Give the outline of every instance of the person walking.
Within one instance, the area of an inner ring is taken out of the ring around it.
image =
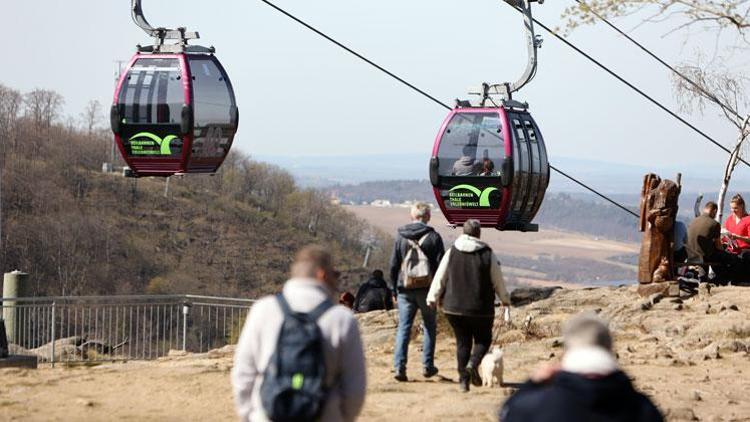
[[[354,312],[359,313],[364,313],[379,310],[389,310],[393,309],[393,303],[390,290],[384,278],[384,274],[382,270],[374,270],[369,279],[359,288],[355,297],[353,308]]]
[[[434,310],[427,306],[426,299],[432,278],[444,253],[442,238],[428,223],[431,217],[430,204],[419,202],[412,206],[411,211],[412,223],[399,228],[390,261],[390,276],[394,295],[398,309],[399,318],[394,351],[394,362],[395,380],[403,382],[408,380],[406,369],[411,330],[418,309],[421,314],[424,328],[423,352],[422,359],[424,377],[429,378],[437,374],[439,369],[434,366],[434,358],[436,335],[436,315]]]
[[[237,344],[231,377],[237,414],[242,421],[295,420],[354,421],[362,409],[366,391],[366,373],[364,353],[357,322],[350,310],[340,305],[335,305],[337,278],[331,255],[319,246],[308,246],[298,252],[291,267],[291,279],[286,282],[280,294],[262,298],[252,306]]]
[[[663,418],[657,407],[644,395],[636,391],[627,375],[619,369],[613,349],[612,337],[606,323],[594,314],[584,313],[571,318],[563,327],[564,352],[561,364],[542,367],[512,396],[508,399],[500,411],[500,422],[515,422],[620,421],[661,422]]]
[[[495,297],[499,297],[504,306],[510,307],[510,299],[505,286],[499,262],[491,248],[480,240],[481,226],[478,220],[470,219],[465,222],[462,235],[458,238],[442,259],[428,294],[427,304],[435,309],[439,303],[454,332],[457,346],[456,354],[461,392],[468,392],[470,382],[476,386],[483,385],[478,370],[482,359],[489,349],[492,341],[492,329],[495,312]]]

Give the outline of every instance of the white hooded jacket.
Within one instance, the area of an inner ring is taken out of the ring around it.
[[[445,292],[448,275],[448,267],[452,248],[449,249],[444,256],[433,279],[427,298],[427,304],[433,306],[439,302]],[[491,267],[491,278],[494,290],[502,303],[506,306],[510,306],[510,298],[505,286],[504,280],[499,262],[495,258]],[[483,248],[489,248],[486,244],[477,238],[469,235],[463,234],[454,242],[454,247],[460,251],[465,252],[473,252]]]

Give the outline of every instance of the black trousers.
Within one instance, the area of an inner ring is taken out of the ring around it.
[[[482,359],[490,348],[492,340],[492,329],[494,317],[476,317],[445,314],[449,322],[452,327],[456,338],[457,348],[456,352],[459,376],[463,381],[468,375],[466,368],[467,364],[471,363],[472,367],[478,369]]]

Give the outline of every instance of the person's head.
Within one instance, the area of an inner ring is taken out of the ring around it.
[[[339,304],[343,305],[351,309],[352,309],[354,305],[355,297],[349,292],[344,292],[340,294],[339,299]]]
[[[738,216],[743,217],[747,214],[746,209],[744,198],[740,194],[736,194],[730,201],[730,206],[733,213]]]
[[[718,211],[718,207],[716,203],[710,201],[705,204],[705,205],[703,209],[703,213],[713,219],[715,218]]]
[[[377,269],[372,272],[372,277],[375,279],[381,280],[384,279],[384,274],[382,270]]]
[[[316,245],[308,245],[303,248],[296,254],[295,259],[291,266],[291,276],[294,278],[311,278],[328,285],[330,287],[335,289],[338,281],[339,272],[335,270],[333,263],[333,259],[330,253],[320,246]]]
[[[562,330],[563,336],[563,341],[566,352],[576,348],[600,348],[612,353],[613,341],[607,324],[603,319],[592,313],[582,313],[571,318],[565,323]]]
[[[426,203],[422,202],[418,202],[412,206],[411,211],[411,216],[414,221],[420,221],[424,223],[429,223],[431,216],[431,212],[430,205]]]
[[[476,238],[480,238],[481,230],[481,225],[479,221],[475,219],[469,219],[464,223],[463,228],[463,233],[469,236],[475,237]]]
[[[469,143],[462,148],[462,153],[463,157],[469,157],[473,159],[475,158],[477,150],[477,145],[475,144]]]
[[[494,165],[493,161],[488,158],[485,158],[483,162],[483,172],[487,172],[490,173],[494,171]]]

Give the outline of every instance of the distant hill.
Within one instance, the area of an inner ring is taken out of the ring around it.
[[[536,219],[540,225],[588,234],[614,240],[639,241],[640,237],[634,217],[625,213],[609,204],[588,195],[561,193],[548,193]],[[369,203],[378,199],[384,199],[396,204],[414,200],[435,203],[431,185],[425,180],[399,180],[395,181],[381,181],[365,182],[353,185],[341,185],[328,188],[328,192],[337,197],[344,203],[358,204]],[[636,204],[631,202],[631,208],[637,212]]]
[[[428,164],[431,151],[421,153],[410,153],[310,156],[286,156],[260,155],[253,158],[275,164],[289,171],[301,185],[319,188],[343,184],[357,184],[365,182],[390,180],[419,180],[428,178]],[[699,164],[670,163],[666,165],[656,161],[653,167],[607,161],[587,160],[574,157],[566,157],[554,156],[549,159],[558,168],[606,194],[618,194],[639,193],[643,175],[651,171],[667,178],[674,178],[678,172],[683,174],[684,192],[705,192],[716,191],[720,187],[724,162]],[[550,185],[551,192],[583,193],[587,191],[569,180],[553,172]],[[735,173],[732,189],[750,190],[750,173],[739,171]]]

